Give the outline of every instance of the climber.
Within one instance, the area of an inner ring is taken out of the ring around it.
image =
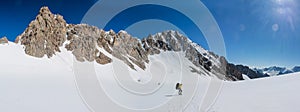
[[[176,86],[176,90],[180,90],[178,92],[179,95],[182,95],[182,84],[181,83],[177,83]]]

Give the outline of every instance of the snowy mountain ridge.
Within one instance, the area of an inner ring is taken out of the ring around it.
[[[85,24],[68,24],[61,15],[52,14],[48,7],[42,7],[39,12],[35,20],[31,22],[23,33],[16,38],[15,42],[23,46],[24,46],[25,53],[31,56],[39,58],[46,56],[50,58],[65,49],[73,54],[77,60],[81,62],[88,61],[90,62],[95,61],[99,64],[107,64],[113,61],[109,55],[111,55],[121,60],[131,68],[131,69],[136,70],[136,66],[144,70],[149,62],[149,56],[159,54],[162,52],[170,51],[177,52],[183,52],[186,58],[194,64],[198,68],[192,68],[193,72],[197,69],[204,69],[206,76],[208,72],[223,80],[242,80],[242,72],[239,71],[235,65],[228,63],[225,57],[217,55],[204,49],[200,46],[178,32],[174,31],[165,31],[160,33],[154,34],[140,40],[140,39],[133,37],[125,31],[114,32],[113,30],[105,31],[96,27]]]
[[[202,74],[206,74],[209,72],[215,76],[222,80],[243,80],[242,74],[246,74],[251,78],[265,77],[265,75],[259,72],[255,72],[247,66],[231,64],[223,56],[219,56],[210,51],[206,50],[196,43],[193,42],[188,38],[176,31],[166,31],[154,34],[142,39],[140,39],[133,37],[125,31],[114,32],[113,30],[105,31],[96,27],[85,24],[68,24],[63,18],[63,16],[57,14],[53,14],[48,7],[42,7],[37,15],[35,20],[31,21],[30,23],[23,33],[16,38],[15,42],[23,46],[24,46],[25,53],[31,56],[39,58],[46,56],[50,58],[59,53],[62,49],[66,49],[74,55],[77,61],[83,62],[86,61],[90,62],[94,61],[102,65],[110,63],[113,61],[111,56],[121,60],[135,71],[137,66],[138,67],[145,70],[147,62],[149,64],[149,56],[159,54],[162,52],[170,51],[177,52],[183,52],[186,58],[194,64],[198,68],[192,68],[193,71],[198,71],[195,69],[203,69],[207,72]]]
[[[295,66],[292,68],[291,69],[284,67],[270,66],[272,67],[262,68],[253,68],[253,70],[259,72],[257,73],[265,74],[269,76],[273,76],[282,75],[290,73],[299,72],[300,70],[300,66]]]

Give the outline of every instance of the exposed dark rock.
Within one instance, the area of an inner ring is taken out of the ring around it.
[[[105,64],[113,62],[112,61],[112,59],[108,57],[101,52],[99,52],[100,54],[95,58],[96,62],[100,64]]]
[[[226,73],[227,77],[228,77],[234,80],[243,80],[242,73],[241,72],[234,64],[228,63],[226,69]]]
[[[254,79],[252,78],[257,78],[266,77],[266,75],[256,72],[248,67],[249,66],[240,65],[236,65],[237,69],[243,74],[247,75],[249,78]]]

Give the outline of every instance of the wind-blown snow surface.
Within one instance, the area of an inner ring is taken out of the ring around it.
[[[64,60],[66,59],[61,57],[71,57],[71,55],[65,54],[60,54],[51,59],[43,58],[36,58],[26,55],[22,47],[13,43],[9,43],[9,45],[0,45],[0,88],[0,111],[3,112],[87,112],[89,111],[85,106],[80,97],[78,93],[74,82],[74,78],[71,67],[72,60]]]
[[[296,73],[293,73],[281,76],[264,78],[262,79],[256,79],[244,81],[236,82],[225,82],[222,89],[222,93],[220,94],[218,99],[214,105],[210,110],[210,112],[300,112],[300,106],[299,108],[300,102],[299,103],[300,95],[300,72]]]
[[[158,55],[149,56],[150,62],[147,66],[146,72],[140,69],[136,71],[129,69],[122,71],[123,67],[127,65],[113,58],[113,62],[117,62],[117,66],[113,63],[105,65],[95,64],[98,79],[109,96],[122,99],[116,102],[123,106],[116,106],[106,107],[108,109],[120,109],[123,111],[131,111],[123,107],[129,107],[145,111],[156,111],[167,112],[184,111],[188,112],[195,111],[199,111],[200,105],[211,106],[208,104],[204,104],[203,100],[210,81],[214,75],[210,74],[202,75],[190,72],[190,66],[196,68],[191,62],[184,58],[183,53],[166,52]],[[26,55],[21,45],[10,43],[7,45],[0,45],[0,111],[3,112],[89,112],[90,110],[86,105],[79,91],[74,74],[73,62],[71,53],[62,49],[62,52],[57,54],[52,58],[36,58]],[[287,111],[291,112],[296,111],[300,111],[297,99],[300,99],[300,73],[263,79],[234,82],[225,82],[217,99],[208,111],[225,112],[250,112]],[[123,72],[119,78],[119,83],[126,87],[137,87],[129,89],[138,94],[139,91],[150,93],[145,96],[133,96],[123,91],[116,90],[115,83],[111,83],[109,78],[116,77],[117,72]],[[183,83],[183,96],[166,97],[166,95],[177,94],[174,86],[178,81]],[[113,104],[117,101],[108,101],[103,94],[100,100],[105,104]],[[156,103],[160,103],[159,107],[155,109],[144,110],[141,108],[150,108],[147,106],[155,106]],[[101,108],[95,112],[102,111],[106,111],[106,108]],[[117,70],[111,70],[114,67],[121,67]],[[143,84],[148,87],[143,88]],[[153,87],[155,91],[150,91]],[[205,71],[200,68],[199,71]],[[131,75],[129,76],[121,76],[123,75]],[[132,82],[126,83],[130,80]]]

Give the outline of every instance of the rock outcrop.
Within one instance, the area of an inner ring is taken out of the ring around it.
[[[267,75],[262,73],[257,72],[251,69],[247,66],[241,65],[235,65],[236,69],[238,69],[241,73],[246,75],[250,78],[252,79],[256,78],[267,77]]]
[[[26,54],[36,57],[42,57],[45,55],[49,56],[47,57],[52,57],[56,52],[60,52],[60,48],[58,47],[61,47],[65,41],[66,31],[66,22],[61,15],[56,15],[51,13],[48,7],[42,7],[39,12],[35,20],[33,20],[22,34],[17,37],[16,42],[20,42],[21,44],[25,46],[25,50]]]
[[[0,44],[7,44],[8,43],[8,39],[6,37],[2,37],[1,39],[0,37]]]
[[[99,51],[98,51],[96,46],[97,46],[96,40],[100,38],[102,36],[100,35],[101,31],[97,28],[92,26],[84,25],[74,25],[70,24],[69,26],[68,24],[68,30],[66,34],[67,36],[67,40],[70,42],[66,44],[65,47],[68,51],[72,51],[73,55],[75,56],[77,60],[82,62],[85,61],[94,61],[96,57],[99,57]]]
[[[66,44],[66,48],[74,54],[77,60],[82,61],[92,61],[96,60],[97,63],[103,64],[110,63],[112,60],[100,51],[98,50],[102,49],[113,56],[121,60],[133,69],[135,69],[134,64],[138,66],[143,69],[145,69],[145,63],[148,63],[148,57],[138,39],[131,37],[130,35],[123,31],[116,33],[111,30],[107,32],[96,27],[83,24],[76,25],[68,25],[67,39],[70,43]]]
[[[111,29],[109,32],[109,33],[113,38],[113,43],[112,47],[113,51],[112,55],[122,60],[128,65],[132,68],[135,69],[133,66],[133,63],[142,69],[145,69],[145,63],[147,63],[149,62],[148,57],[148,55],[144,49],[140,41],[136,38],[134,38],[126,32],[124,31],[120,31],[118,34],[114,35],[114,33]]]

